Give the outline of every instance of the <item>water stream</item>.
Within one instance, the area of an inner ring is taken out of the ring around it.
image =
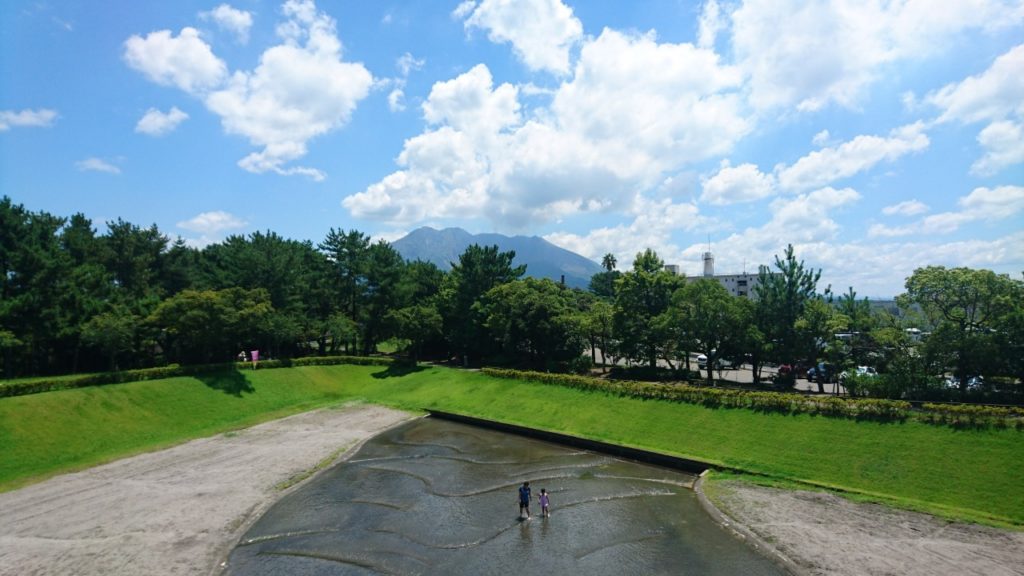
[[[781,575],[777,567],[722,530],[701,509],[692,490],[693,475],[451,422],[425,418],[397,427],[367,442],[352,458],[327,471],[274,505],[253,525],[230,555],[226,575],[332,574],[444,574],[448,575],[551,574],[621,575],[626,574]],[[519,519],[516,488],[527,480],[533,489],[532,520]],[[551,516],[541,519],[537,496],[542,487],[551,495]]]

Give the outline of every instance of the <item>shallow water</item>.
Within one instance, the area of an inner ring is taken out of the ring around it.
[[[524,574],[636,574],[765,575],[782,573],[774,565],[720,529],[703,511],[689,487],[695,479],[692,475],[452,422],[423,418],[394,429],[367,442],[351,459],[327,471],[274,505],[248,532],[229,557],[227,575],[330,574],[449,574],[453,575]],[[519,520],[517,487],[528,480],[533,490],[532,520]],[[542,487],[550,493],[551,516],[541,519],[536,497]]]

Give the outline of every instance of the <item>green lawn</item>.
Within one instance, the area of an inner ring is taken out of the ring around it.
[[[314,366],[133,383],[0,399],[0,489],[8,489],[53,474],[308,409],[358,399],[408,409],[434,408],[619,443],[731,466],[780,479],[816,483],[951,517],[1024,527],[1024,433],[1013,430],[962,431],[919,423],[885,424],[799,415],[790,416],[622,398],[552,386],[492,378],[481,374],[434,367],[406,374],[399,369],[368,366]]]

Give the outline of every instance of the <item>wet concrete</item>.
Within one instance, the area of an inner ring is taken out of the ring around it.
[[[690,487],[696,477],[684,473],[456,423],[426,418],[395,428],[371,440],[348,461],[330,469],[277,503],[251,528],[231,554],[226,575],[295,574],[588,574],[647,574],[758,575],[781,574],[777,567],[719,528],[700,507]],[[516,487],[529,480],[534,494],[531,520],[519,519]],[[551,518],[541,518],[536,496],[543,487],[551,494]]]

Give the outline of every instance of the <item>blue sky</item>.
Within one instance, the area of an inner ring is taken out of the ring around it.
[[[718,273],[755,270],[791,243],[808,265],[823,268],[822,283],[872,296],[894,296],[914,268],[929,264],[982,267],[1019,276],[1024,266],[1024,0],[797,1],[755,0],[743,2],[499,0],[432,2],[263,1],[71,2],[11,1],[0,16],[0,193],[33,210],[90,216],[99,230],[118,217],[200,245],[267,228],[291,238],[320,242],[330,228],[357,229],[390,240],[422,225],[540,236],[596,260],[611,251],[624,267],[646,246],[695,275],[710,239]]]

